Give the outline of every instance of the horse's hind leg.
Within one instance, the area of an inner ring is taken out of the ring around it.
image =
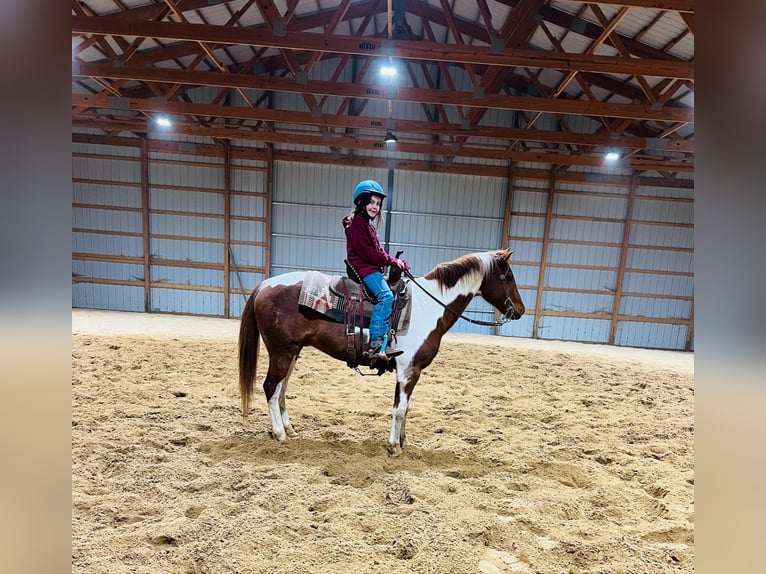
[[[294,365],[297,355],[290,356],[282,355],[275,355],[269,357],[269,367],[263,387],[268,406],[274,438],[280,441],[284,441],[289,433],[293,432],[284,402],[284,397],[287,381]],[[286,427],[290,428],[289,432]]]
[[[280,392],[279,401],[279,407],[282,421],[285,432],[288,437],[296,437],[297,433],[294,429],[290,421],[289,415],[285,400],[286,391],[290,377],[294,369],[298,356],[296,355],[292,360],[288,372],[283,381]]]

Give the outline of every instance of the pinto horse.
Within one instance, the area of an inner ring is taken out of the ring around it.
[[[509,262],[512,251],[502,250],[464,255],[450,262],[441,263],[422,278],[411,278],[419,288],[412,287],[410,327],[405,334],[397,334],[395,348],[404,352],[395,358],[396,382],[391,429],[387,448],[389,455],[398,456],[405,444],[405,424],[411,396],[423,369],[430,364],[438,352],[443,335],[452,327],[475,296],[479,295],[503,314],[501,323],[521,318],[525,311]],[[242,313],[239,337],[239,383],[243,418],[248,416],[256,371],[260,337],[269,353],[269,366],[263,386],[270,416],[273,436],[280,441],[297,435],[290,421],[285,399],[288,382],[302,348],[311,346],[338,360],[346,360],[347,340],[344,326],[298,304],[304,272],[292,272],[265,279],[252,292]],[[362,364],[369,365],[369,359],[362,358]],[[367,341],[370,335],[365,328],[364,336]]]

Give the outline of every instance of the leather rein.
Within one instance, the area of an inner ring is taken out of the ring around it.
[[[478,325],[487,326],[499,327],[512,320],[515,314],[510,298],[507,297],[504,302],[506,305],[506,310],[500,321],[484,321],[470,318],[453,310],[420,285],[410,271],[405,269],[403,273],[417,286],[432,299],[439,304],[443,308],[459,318],[463,319],[470,323]],[[505,274],[500,275],[501,280],[505,280]]]

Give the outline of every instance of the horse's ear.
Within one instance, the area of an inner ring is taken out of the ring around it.
[[[499,253],[499,260],[503,261],[508,262],[511,256],[514,252],[514,251],[509,248],[507,248]]]

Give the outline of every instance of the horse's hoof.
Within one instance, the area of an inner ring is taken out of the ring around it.
[[[388,444],[387,447],[387,451],[389,456],[394,457],[398,457],[402,452],[402,448],[398,445],[394,445]]]
[[[272,438],[273,438],[282,443],[286,442],[287,435],[283,433],[282,434],[278,434],[273,431],[271,433]]]
[[[290,424],[289,426],[285,427],[285,431],[287,436],[291,438],[297,437],[299,435],[298,434]]]

